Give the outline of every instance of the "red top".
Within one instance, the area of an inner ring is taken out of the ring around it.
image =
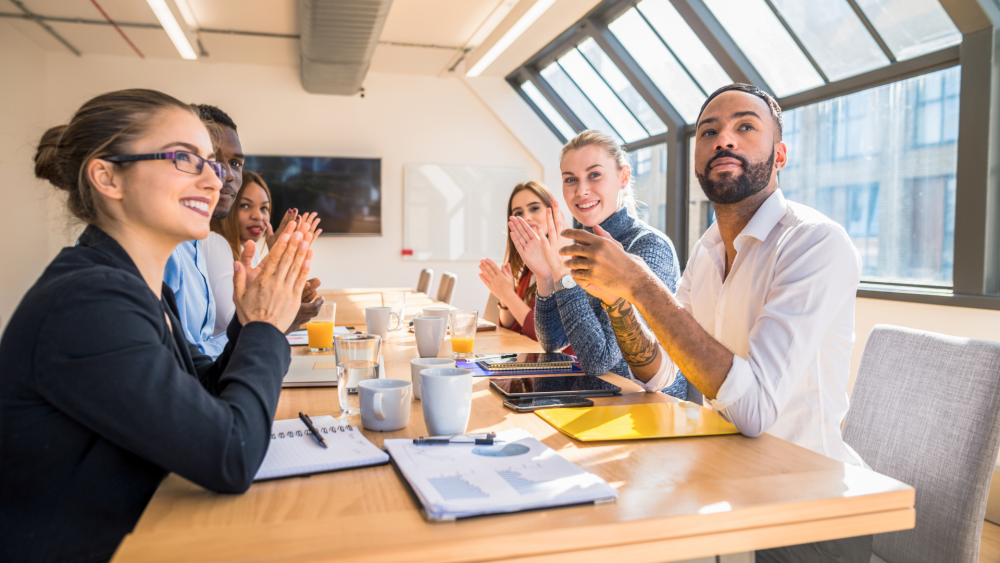
[[[525,318],[525,322],[524,326],[520,325],[515,318],[513,325],[509,329],[537,341],[534,318],[535,306],[535,296],[533,295],[531,300],[526,304],[531,308]],[[516,289],[517,296],[523,300],[531,284],[531,279],[532,275],[529,270],[525,270],[525,275],[521,276]],[[571,345],[563,350],[563,353],[574,355]]]

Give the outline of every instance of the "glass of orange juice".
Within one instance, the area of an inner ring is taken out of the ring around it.
[[[453,310],[449,312],[449,320],[451,335],[451,343],[453,351],[453,357],[457,359],[473,357],[473,346],[478,323],[478,312],[474,310]]]
[[[333,338],[336,307],[336,303],[326,303],[320,307],[318,315],[310,320],[306,325],[308,336],[308,345],[311,352],[318,352],[329,351],[333,349]]]

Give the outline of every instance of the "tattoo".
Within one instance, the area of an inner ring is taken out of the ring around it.
[[[641,368],[653,364],[659,356],[659,346],[651,331],[643,325],[634,311],[632,305],[623,298],[619,298],[616,302],[606,308],[621,351],[628,364],[634,368]]]

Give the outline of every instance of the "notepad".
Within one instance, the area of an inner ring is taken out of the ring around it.
[[[576,359],[568,354],[558,353],[520,353],[513,357],[504,357],[486,356],[481,359],[477,359],[476,363],[486,371],[514,371],[537,370],[551,370],[572,371]]]
[[[278,420],[273,423],[271,437],[266,455],[254,479],[256,481],[311,474],[388,463],[389,456],[373,444],[357,428],[343,424],[332,416],[312,417],[313,424],[322,435],[328,447],[324,448],[313,438],[304,423],[299,419]]]
[[[418,446],[410,439],[386,439],[385,447],[422,506],[423,515],[430,521],[444,521],[473,516],[614,500],[618,492],[601,478],[567,460],[522,429],[512,429],[498,433],[496,445],[455,444],[444,446]]]
[[[715,411],[687,401],[633,405],[621,405],[537,410],[535,414],[566,435],[581,441],[600,441],[723,435],[739,433],[738,429]]]

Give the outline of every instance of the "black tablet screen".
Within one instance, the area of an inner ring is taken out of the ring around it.
[[[582,392],[620,392],[621,388],[594,376],[551,376],[549,377],[533,377],[498,379],[494,379],[490,382],[503,393],[510,396],[541,393],[578,394]]]

